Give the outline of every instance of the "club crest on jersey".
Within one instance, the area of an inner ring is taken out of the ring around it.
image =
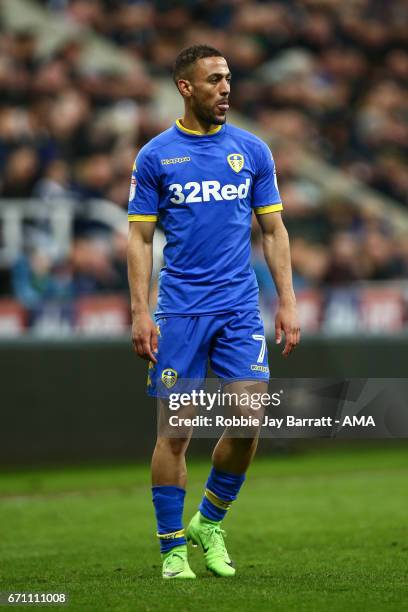
[[[173,387],[176,384],[178,376],[177,372],[173,369],[169,368],[163,370],[161,375],[161,379],[165,386],[169,389]]]
[[[232,153],[227,156],[227,160],[230,166],[234,172],[239,173],[242,169],[244,165],[244,157],[242,154],[236,153]]]

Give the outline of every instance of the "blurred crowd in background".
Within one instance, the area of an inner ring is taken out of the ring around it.
[[[257,123],[265,138],[279,138],[274,153],[287,226],[291,236],[296,289],[341,286],[355,281],[399,279],[408,277],[408,235],[396,232],[386,218],[338,197],[328,203],[317,186],[298,175],[295,155],[301,149],[336,167],[393,200],[408,213],[406,159],[408,138],[407,103],[408,53],[404,45],[408,33],[406,0],[291,0],[267,2],[248,0],[200,0],[147,2],[136,0],[35,0],[53,15],[108,39],[136,60],[131,73],[84,69],[81,63],[82,43],[80,38],[67,39],[48,58],[38,55],[38,37],[34,31],[11,32],[0,26],[0,199],[39,197],[49,202],[58,197],[76,198],[79,213],[91,197],[105,199],[126,211],[129,189],[129,177],[135,154],[144,143],[166,127],[155,116],[154,98],[156,77],[170,77],[172,64],[181,48],[198,43],[208,43],[226,54],[232,73],[231,107]],[[47,299],[127,290],[125,235],[90,222],[76,222],[70,255],[62,257],[48,233],[27,227],[26,253],[0,270],[0,295],[13,295],[30,309]],[[253,222],[253,261],[263,296],[274,296],[274,288],[262,256],[259,227]]]

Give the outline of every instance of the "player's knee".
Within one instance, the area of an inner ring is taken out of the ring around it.
[[[244,450],[251,447],[255,443],[256,443],[259,437],[259,428],[246,428],[239,431],[235,431],[232,438],[233,442],[233,446],[239,447]]]
[[[184,455],[188,446],[189,438],[158,437],[156,444],[156,449],[160,451],[166,452],[176,456]]]

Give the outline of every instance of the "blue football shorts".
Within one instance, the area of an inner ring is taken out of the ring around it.
[[[194,389],[201,389],[207,374],[208,361],[215,376],[222,380],[223,384],[238,380],[269,381],[268,357],[263,323],[258,310],[251,311],[195,316],[158,316],[156,319],[158,334],[157,364],[149,363],[147,383],[147,391],[150,396],[165,398],[172,393],[190,392]]]

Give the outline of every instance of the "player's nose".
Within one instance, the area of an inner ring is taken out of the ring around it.
[[[220,94],[224,96],[228,96],[230,92],[230,83],[225,78],[220,81],[221,86],[220,90]]]

